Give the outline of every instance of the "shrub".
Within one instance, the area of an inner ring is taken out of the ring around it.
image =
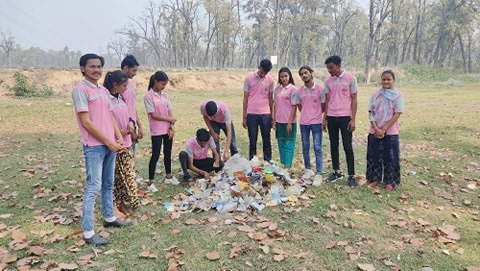
[[[20,97],[49,97],[54,95],[54,91],[51,87],[44,85],[42,87],[38,87],[35,83],[30,83],[28,77],[19,71],[15,71],[13,77],[15,84],[12,88],[11,86],[9,90],[13,91],[15,96]]]

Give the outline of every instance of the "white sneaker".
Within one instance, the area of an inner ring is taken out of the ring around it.
[[[172,178],[166,178],[164,182],[166,184],[175,185],[179,185],[180,183],[175,176],[170,177]]]
[[[323,179],[321,174],[316,174],[318,175],[315,175],[312,185],[313,186],[317,187],[321,185],[323,183]]]
[[[307,180],[313,177],[314,175],[315,177],[315,172],[314,174],[313,170],[309,169],[306,169],[305,172],[302,177],[303,180]]]
[[[154,184],[153,183],[151,184],[147,187],[148,191],[152,192],[153,193],[158,192],[158,190]]]

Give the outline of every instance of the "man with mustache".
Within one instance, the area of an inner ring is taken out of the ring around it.
[[[94,208],[98,192],[101,192],[102,212],[105,227],[122,227],[130,225],[115,217],[113,203],[113,193],[115,153],[122,149],[123,139],[119,129],[110,109],[110,95],[107,89],[97,83],[101,79],[104,63],[103,57],[93,54],[85,54],[80,59],[80,69],[84,77],[75,87],[72,94],[78,125],[81,133],[86,167],[86,185],[83,197],[82,210],[82,222],[83,236],[86,243],[96,245],[105,245],[110,242],[94,232]]]

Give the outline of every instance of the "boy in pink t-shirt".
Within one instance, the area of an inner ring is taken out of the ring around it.
[[[236,139],[234,127],[230,110],[225,102],[218,101],[207,101],[202,103],[200,107],[200,112],[216,145],[216,150],[220,155],[220,140],[219,136],[222,129],[226,136],[226,143],[223,156],[223,161],[227,162],[226,161],[232,156],[239,152],[236,145]]]
[[[342,136],[342,142],[346,157],[348,172],[348,185],[355,188],[358,184],[355,178],[354,157],[352,142],[352,138],[355,127],[355,121],[357,110],[357,94],[358,90],[357,81],[355,77],[349,73],[341,69],[341,57],[333,55],[327,58],[325,62],[326,67],[331,76],[328,77],[325,82],[326,102],[326,117],[325,121],[327,125],[330,142],[330,148],[334,172],[328,177],[327,181],[332,183],[339,179],[343,178],[343,174],[340,169],[339,156],[339,131]]]
[[[126,73],[129,79],[127,86],[127,90],[124,92],[123,97],[128,108],[129,115],[134,127],[134,130],[130,136],[132,139],[132,152],[135,157],[135,148],[137,141],[143,138],[143,129],[138,116],[136,105],[136,85],[132,78],[137,74],[139,63],[133,55],[128,55],[121,61],[121,67],[122,71]]]
[[[99,85],[98,81],[102,75],[104,63],[104,58],[95,54],[85,54],[80,59],[80,69],[85,79],[78,83],[72,93],[78,125],[82,136],[83,148],[85,158],[86,174],[86,186],[84,192],[82,206],[82,223],[83,237],[86,243],[96,245],[106,245],[110,241],[94,233],[94,211],[96,198],[99,192],[101,193],[102,213],[105,227],[122,227],[130,225],[116,218],[113,205],[113,194],[115,153],[122,149],[123,141],[120,131],[110,109],[110,94],[104,87]]]
[[[243,89],[244,93],[243,106],[243,127],[248,130],[249,144],[249,159],[251,159],[257,154],[256,145],[257,145],[258,131],[260,129],[263,145],[263,159],[266,161],[270,161],[272,157],[272,153],[270,133],[273,123],[272,117],[273,107],[273,100],[274,80],[268,73],[272,68],[271,60],[266,59],[261,60],[258,70],[248,75],[245,80]]]
[[[323,131],[322,123],[325,104],[325,99],[323,87],[313,81],[313,69],[308,66],[302,66],[299,70],[299,75],[304,83],[304,85],[298,88],[298,106],[301,113],[300,120],[300,127],[302,142],[302,149],[305,166],[305,172],[302,177],[305,182],[309,183],[311,178],[313,178],[312,186],[320,186],[323,181],[322,173],[323,169],[322,131]],[[313,140],[313,146],[315,157],[316,173],[311,169],[310,156],[310,133],[312,134]]]
[[[190,175],[188,172],[188,168],[204,178],[208,178],[211,171],[217,172],[223,168],[223,162],[220,160],[219,155],[216,149],[216,145],[209,132],[206,129],[202,128],[197,130],[196,137],[191,138],[185,143],[186,149],[180,152],[179,157],[182,170],[184,175],[182,183],[188,183],[190,179]],[[208,157],[209,150],[211,150],[213,157]]]

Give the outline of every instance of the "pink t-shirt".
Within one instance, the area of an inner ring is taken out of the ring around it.
[[[127,106],[128,110],[129,117],[133,119],[136,123],[137,119],[136,104],[136,86],[135,82],[131,79],[129,79],[127,84],[127,88],[125,92],[122,95],[124,99]]]
[[[247,76],[244,82],[244,92],[248,92],[248,99],[247,114],[271,114],[269,104],[269,94],[273,92],[274,88],[274,80],[270,75],[266,75],[264,78],[260,78],[257,74],[257,72],[253,72]]]
[[[311,89],[308,88],[304,85],[298,88],[298,94],[299,100],[297,104],[301,105],[300,124],[303,125],[322,124],[323,118],[322,103],[325,103],[325,94],[324,90],[322,86],[314,82],[314,83]]]
[[[201,147],[196,138],[197,137],[194,137],[189,139],[186,143],[186,151],[189,157],[193,158],[195,160],[202,160],[207,158],[209,149],[215,149],[216,147],[215,143],[212,137],[210,137],[208,144],[205,145],[205,147]]]
[[[161,116],[167,117],[171,116],[172,107],[169,96],[164,90],[159,93],[155,92],[152,88],[144,95],[144,102],[147,114],[150,127],[150,132],[151,136],[155,136],[164,135],[168,134],[168,131],[171,125],[170,121],[160,121],[156,120],[151,117],[151,113],[155,113]]]
[[[388,107],[386,114],[386,119],[391,119],[395,113],[404,113],[404,98],[402,93],[398,90],[398,97],[392,101],[393,100],[386,100],[385,102],[385,97],[381,95],[378,95],[378,91],[371,95],[369,107],[377,109],[380,107],[380,103],[387,103]],[[387,135],[399,135],[399,120],[397,120],[386,132]],[[376,121],[379,128],[383,128],[383,125],[380,123],[379,118],[371,109],[369,115],[370,121]],[[374,134],[375,132],[374,128],[370,127],[369,134]],[[374,97],[378,97],[378,99],[374,100]]]
[[[285,124],[289,122],[290,117],[292,110],[297,109],[293,107],[298,103],[298,99],[297,90],[295,86],[290,84],[286,87],[281,86],[283,85],[279,85],[274,89],[275,112],[275,121],[278,123],[283,123]],[[296,123],[296,111],[293,119],[292,123]]]
[[[228,124],[232,123],[232,119],[230,111],[226,103],[218,101],[214,101],[216,104],[218,109],[216,114],[212,117],[208,116],[206,109],[206,104],[210,101],[205,101],[207,102],[202,103],[200,107],[200,112],[202,116],[206,116],[209,120],[214,121],[219,123],[223,123]]]
[[[335,76],[330,76],[326,79],[325,84],[325,91],[329,96],[329,101],[327,109],[327,116],[338,117],[346,117],[352,115],[352,110],[351,106],[352,102],[351,94],[357,93],[358,89],[356,77],[345,71],[343,71],[341,75],[337,77]]]
[[[110,106],[111,110],[119,128],[119,129],[123,130],[127,130],[128,129],[129,121],[129,114],[127,105],[122,97],[122,96],[115,97],[111,95],[110,96],[111,101]],[[132,145],[131,135],[124,135],[123,137],[124,147],[131,147]]]
[[[81,124],[78,113],[84,112],[88,112],[90,119],[101,134],[111,141],[115,142],[115,133],[112,120],[112,114],[109,106],[110,102],[110,94],[107,89],[102,86],[92,84],[92,83],[86,80],[83,80],[77,84],[72,93],[72,96],[75,108],[77,121],[82,137],[82,141],[85,146],[94,146],[105,145],[103,143],[88,133]]]

